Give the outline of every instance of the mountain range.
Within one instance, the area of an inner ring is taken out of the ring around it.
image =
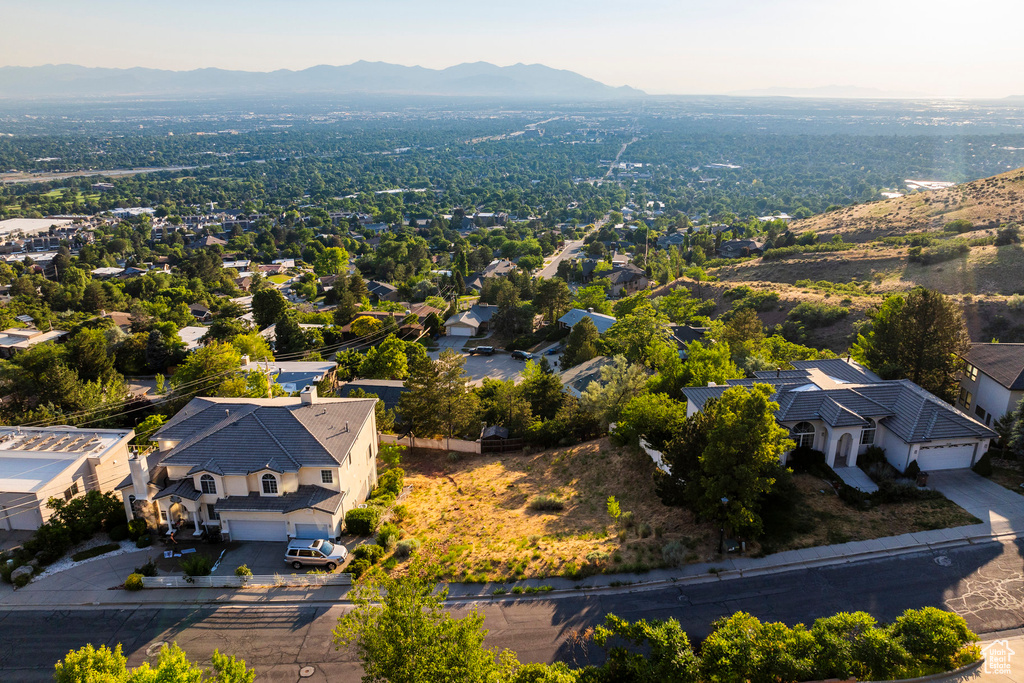
[[[179,71],[139,68],[118,69],[67,65],[51,65],[28,67],[0,67],[0,99],[56,99],[79,98],[165,97],[320,94],[325,95],[397,95],[575,100],[628,98],[646,94],[629,86],[613,87],[571,71],[555,69],[539,64],[518,64],[502,67],[484,62],[466,63],[442,69],[361,61],[342,66],[319,65],[302,70],[278,70],[270,72],[233,71],[214,68]]]

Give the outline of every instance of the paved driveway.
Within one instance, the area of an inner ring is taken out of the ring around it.
[[[263,542],[243,541],[239,547],[226,552],[220,565],[214,574],[220,576],[233,575],[237,567],[243,564],[247,565],[254,575],[290,574],[296,572],[284,560],[285,553],[288,545],[286,542]],[[343,537],[341,542],[345,545],[350,553],[359,542],[366,539],[351,537]]]
[[[1007,533],[1011,532],[1024,533],[1024,497],[969,470],[948,470],[929,473],[929,488],[939,491],[949,499],[990,526],[993,533]]]

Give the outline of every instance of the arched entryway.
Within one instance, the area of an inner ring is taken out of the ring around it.
[[[844,433],[840,438],[837,444],[834,461],[834,468],[846,467],[849,465],[849,461],[852,445],[852,436],[848,433]]]
[[[187,520],[187,511],[181,503],[175,502],[171,504],[168,510],[168,518],[170,523],[177,527],[181,526],[183,522]]]

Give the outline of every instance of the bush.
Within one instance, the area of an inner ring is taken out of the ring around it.
[[[31,580],[32,576],[29,574],[23,574],[16,577],[13,581],[13,585],[18,588],[21,588],[27,585]]]
[[[917,460],[913,460],[915,461],[910,462],[904,471],[904,476],[911,479],[916,479],[921,470]]]
[[[148,547],[152,545],[152,537],[147,534],[138,538],[135,543],[137,548],[144,548]]]
[[[819,476],[823,469],[827,467],[825,454],[820,451],[804,447],[799,447],[790,452],[787,462],[787,464],[794,472],[815,474]]]
[[[665,562],[672,566],[681,566],[687,563],[692,551],[688,544],[684,541],[680,540],[674,540],[665,544],[661,550],[662,556]]]
[[[921,500],[938,499],[943,498],[942,494],[937,491],[919,488],[913,482],[905,481],[883,481],[878,482],[879,490],[871,494],[871,498],[874,502],[883,503],[898,503]]]
[[[885,450],[879,446],[871,445],[866,449],[864,453],[858,456],[857,463],[860,468],[865,471],[869,471],[873,465],[886,463]]]
[[[346,572],[350,573],[353,578],[360,578],[371,566],[370,562],[365,559],[355,559],[350,562],[346,568]]]
[[[528,505],[528,509],[535,512],[560,512],[564,510],[565,506],[564,502],[554,496],[546,495],[541,495],[533,498]]]
[[[236,577],[244,578],[248,578],[254,575],[253,574],[246,564],[244,564],[237,567],[235,571]]]
[[[992,475],[993,471],[990,452],[986,452],[977,462],[972,469],[976,473],[985,477],[989,477]]]
[[[420,547],[420,540],[413,538],[398,541],[395,551],[395,556],[402,559],[408,558],[416,552]]]
[[[397,526],[392,523],[385,523],[380,529],[377,535],[376,540],[377,545],[388,550],[393,550],[399,538],[399,530]]]
[[[386,471],[379,475],[378,480],[378,485],[371,498],[375,498],[389,494],[392,496],[392,500],[401,494],[404,484],[404,469],[396,467]]]
[[[959,615],[932,607],[926,607],[919,610],[909,609],[896,619],[889,631],[912,656],[926,666],[931,665],[944,671],[955,667],[957,663],[957,656],[964,647],[977,640],[977,636],[969,629],[965,620]]]
[[[127,524],[112,527],[108,533],[111,541],[118,542],[126,540],[129,538],[129,529]]]
[[[348,511],[345,516],[345,524],[347,532],[352,535],[363,536],[368,536],[373,534],[380,520],[382,511],[379,507],[373,506],[368,506],[365,508],[356,508]]]
[[[352,553],[354,559],[365,560],[371,564],[375,564],[383,558],[386,552],[384,546],[373,544],[364,544],[357,547]]]
[[[131,573],[124,583],[125,590],[136,591],[143,589],[143,575],[139,573]]]
[[[134,541],[138,541],[143,536],[148,534],[148,527],[146,521],[141,519],[132,519],[128,524],[129,537]]]
[[[98,546],[76,553],[72,556],[72,560],[76,562],[82,561],[88,559],[120,549],[120,545],[116,543],[111,543]]]
[[[181,559],[179,565],[181,569],[187,578],[199,576],[207,576],[211,574],[214,562],[211,557],[197,553]]]
[[[153,559],[151,558],[144,565],[135,568],[134,573],[146,577],[153,577],[157,576],[157,567]]]
[[[810,329],[826,327],[837,322],[849,314],[849,309],[844,307],[812,302],[802,302],[792,309],[787,316],[789,320],[799,323]]]

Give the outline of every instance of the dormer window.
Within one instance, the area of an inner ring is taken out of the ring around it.
[[[208,474],[203,474],[200,479],[201,490],[203,494],[217,494],[215,478]]]
[[[263,475],[262,480],[262,490],[263,494],[278,494],[278,485],[277,478],[272,474],[268,473]]]

